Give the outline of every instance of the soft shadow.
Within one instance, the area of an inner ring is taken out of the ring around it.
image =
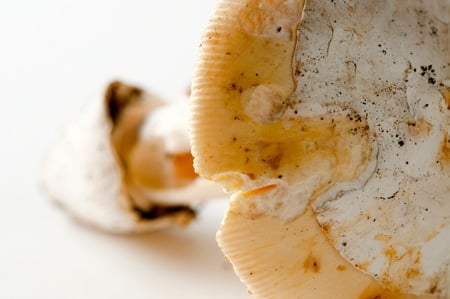
[[[225,206],[224,202],[214,202],[207,208],[200,212],[199,217],[192,224],[185,228],[174,228],[143,235],[123,236],[131,250],[138,254],[151,255],[152,260],[156,257],[161,261],[171,264],[175,264],[181,268],[200,267],[207,269],[213,266],[232,271],[229,263],[225,261],[224,257],[216,241],[216,234],[225,210]]]

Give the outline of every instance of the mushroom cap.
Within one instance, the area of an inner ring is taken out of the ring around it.
[[[450,1],[331,1],[310,0],[306,4],[299,0],[248,0],[244,1],[224,0],[219,3],[203,36],[192,88],[192,109],[191,132],[195,168],[200,175],[220,183],[233,193],[228,211],[218,235],[219,244],[240,278],[257,298],[387,298],[449,298],[450,294],[450,137]]]

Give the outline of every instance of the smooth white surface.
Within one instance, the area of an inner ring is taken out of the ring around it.
[[[49,204],[45,194],[39,189],[38,180],[42,157],[65,123],[74,117],[95,92],[110,79],[123,79],[140,85],[166,98],[177,99],[188,87],[201,32],[214,5],[215,0],[177,1],[110,0],[82,1],[60,0],[22,1],[0,1],[0,101],[1,105],[0,134],[2,138],[0,150],[0,298],[16,299],[29,298],[96,298],[197,298],[248,298],[246,290],[235,277],[231,267],[224,259],[215,242],[215,233],[219,225],[226,205],[226,201],[215,201],[201,213],[199,221],[186,230],[165,231],[145,236],[113,236],[91,230],[68,219],[64,213]]]

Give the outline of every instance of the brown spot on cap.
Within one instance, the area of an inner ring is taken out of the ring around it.
[[[322,231],[326,234],[328,234],[330,232],[331,228],[331,224],[329,223],[324,223],[322,224],[321,225]]]
[[[417,137],[423,137],[429,135],[433,127],[433,125],[423,119],[420,119],[416,121],[408,121],[407,123],[409,132],[412,136]]]
[[[283,157],[283,150],[281,144],[277,143],[262,142],[258,142],[258,147],[260,159],[263,163],[267,164],[272,170],[277,170],[280,166],[281,161]]]
[[[420,276],[421,274],[420,270],[416,268],[410,268],[406,271],[406,275],[408,279],[412,279]]]
[[[392,261],[395,257],[397,255],[397,251],[392,247],[390,246],[384,250],[384,254],[388,259]]]
[[[369,287],[363,291],[358,298],[359,299],[381,299],[381,289],[379,288],[373,287]]]
[[[320,264],[317,258],[314,256],[311,253],[304,262],[304,263],[305,272],[311,271],[317,273],[320,271]]]
[[[447,170],[450,171],[450,138],[448,134],[445,134],[444,138],[442,142],[440,159],[442,167]]]
[[[450,88],[448,88],[442,92],[447,108],[448,109],[450,110]]]
[[[335,268],[339,271],[344,271],[348,268],[344,265],[339,265]]]

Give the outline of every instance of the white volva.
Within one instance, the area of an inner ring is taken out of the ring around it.
[[[146,93],[140,89],[117,82],[112,82],[109,87],[90,102],[77,119],[72,122],[53,146],[47,156],[44,166],[43,181],[45,189],[54,200],[78,220],[104,230],[116,233],[145,232],[176,225],[185,225],[195,217],[195,210],[202,201],[222,195],[221,187],[198,177],[193,173],[187,124],[188,114],[187,99],[181,99],[187,103],[168,103]]]

